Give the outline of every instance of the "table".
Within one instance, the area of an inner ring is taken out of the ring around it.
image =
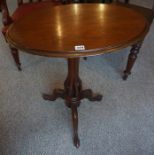
[[[82,99],[86,98],[92,101],[100,101],[103,96],[98,94],[94,95],[91,89],[82,90],[82,81],[79,76],[79,61],[80,57],[86,57],[93,56],[115,51],[119,49],[123,48],[138,42],[142,40],[148,30],[148,26],[147,22],[144,17],[140,14],[134,11],[124,7],[116,5],[106,4],[71,4],[67,5],[59,6],[54,7],[49,5],[42,9],[33,11],[29,13],[29,15],[25,16],[14,23],[10,26],[7,32],[7,40],[11,45],[28,53],[43,56],[52,57],[67,58],[68,64],[68,74],[66,79],[64,83],[64,89],[55,89],[52,94],[43,94],[43,99],[53,101],[59,97],[65,100],[66,106],[70,108],[72,112],[73,132],[73,139],[74,145],[78,148],[80,145],[78,134],[78,113],[77,109]]]

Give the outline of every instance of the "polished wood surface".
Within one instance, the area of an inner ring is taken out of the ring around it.
[[[64,89],[55,89],[52,94],[43,94],[43,99],[53,101],[59,97],[64,99],[66,106],[71,109],[73,128],[73,139],[74,145],[78,148],[80,145],[80,141],[78,135],[78,111],[77,109],[80,104],[82,99],[87,99],[91,101],[100,101],[103,96],[98,94],[94,95],[91,89],[82,90],[82,82],[79,75],[79,63],[80,57],[87,56],[93,56],[99,54],[103,54],[138,42],[142,40],[148,30],[148,24],[145,18],[140,14],[123,6],[115,5],[93,4],[71,4],[73,5],[57,6],[53,7],[49,6],[36,10],[21,18],[12,24],[9,28],[7,32],[7,39],[10,44],[14,47],[19,48],[27,52],[34,54],[52,57],[62,57],[67,58],[68,64],[68,74],[66,79],[64,83]],[[85,45],[85,50],[76,51],[74,47],[78,45]],[[132,61],[135,61],[137,53],[132,52],[131,57]]]
[[[34,11],[12,24],[8,30],[7,35],[7,39],[10,44],[18,48],[30,53],[34,54],[47,56],[52,57],[64,57],[69,58],[74,57],[91,56],[101,54],[125,47],[133,44],[138,41],[142,40],[148,30],[148,23],[144,17],[140,14],[130,9],[118,5],[104,4],[70,4],[70,5],[51,7],[53,6],[48,6],[43,8],[39,10]],[[84,45],[86,50],[80,51],[75,51],[75,46]]]

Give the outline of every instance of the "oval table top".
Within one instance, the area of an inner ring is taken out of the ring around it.
[[[53,6],[47,5],[46,7],[31,12],[27,15],[15,22],[8,28],[7,35],[7,39],[9,43],[13,46],[17,48],[25,51],[29,53],[51,57],[61,57],[68,58],[77,57],[92,56],[102,54],[116,50],[133,44],[143,39],[145,35],[148,30],[148,24],[146,20],[142,15],[135,11],[125,7],[117,5],[107,4],[70,4],[68,5]]]

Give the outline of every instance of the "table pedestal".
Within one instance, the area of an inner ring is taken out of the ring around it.
[[[99,101],[102,99],[102,95],[98,95],[98,94],[95,95],[93,94],[91,89],[82,90],[82,82],[79,77],[79,58],[72,58],[68,59],[68,73],[67,78],[64,83],[64,89],[56,89],[54,90],[52,95],[44,94],[43,95],[43,99],[53,101],[60,97],[61,98],[63,98],[67,107],[71,108],[72,113],[73,131],[73,138],[74,144],[77,148],[80,146],[80,142],[78,136],[78,113],[77,108],[80,104],[80,101],[85,98],[89,99],[91,101]]]

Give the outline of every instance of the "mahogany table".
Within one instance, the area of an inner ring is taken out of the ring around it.
[[[68,5],[58,6],[54,7],[49,5],[41,9],[36,10],[29,13],[29,15],[25,16],[12,24],[9,28],[7,32],[7,41],[13,46],[26,52],[33,54],[50,57],[56,57],[67,58],[68,64],[68,74],[66,79],[64,83],[64,89],[55,89],[52,95],[43,94],[43,99],[53,101],[59,97],[64,99],[67,107],[71,108],[72,113],[73,131],[73,140],[76,147],[80,147],[80,142],[78,136],[78,113],[77,108],[80,104],[81,100],[85,98],[89,99],[91,101],[100,101],[103,97],[100,95],[94,95],[90,89],[82,90],[82,83],[79,76],[79,61],[80,57],[85,57],[98,55],[103,54],[117,50],[128,46],[138,42],[142,40],[148,30],[148,26],[147,22],[143,16],[136,12],[127,8],[120,6],[116,5],[102,4],[70,4]]]

